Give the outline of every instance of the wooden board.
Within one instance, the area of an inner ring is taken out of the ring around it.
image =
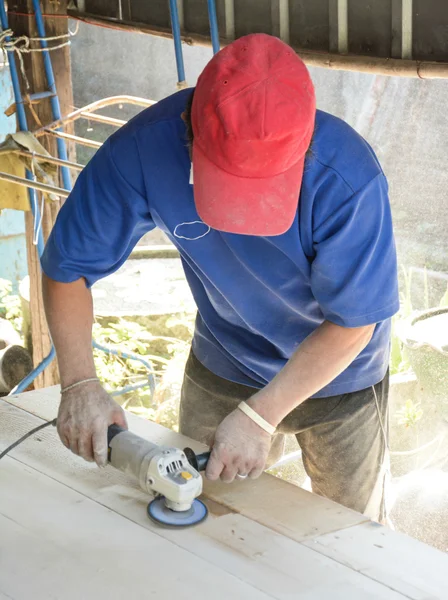
[[[279,598],[362,600],[366,599],[447,598],[448,590],[443,573],[447,573],[448,557],[420,543],[370,523],[362,516],[272,477],[264,476],[257,482],[241,482],[231,485],[206,485],[204,497],[211,510],[210,519],[197,527],[185,530],[171,530],[160,528],[150,522],[145,513],[148,497],[134,482],[111,467],[100,470],[69,453],[59,441],[52,426],[29,439],[0,462],[0,598],[19,600],[130,598]],[[22,395],[0,403],[0,450],[42,421],[53,418],[57,412],[58,390],[54,388]],[[129,423],[132,430],[151,439],[183,447],[188,443],[200,451],[202,446],[130,414]]]

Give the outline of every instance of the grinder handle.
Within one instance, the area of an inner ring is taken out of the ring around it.
[[[205,471],[207,464],[211,454],[211,452],[205,452],[203,453],[195,456],[198,464],[198,471]]]
[[[199,471],[205,471],[211,452],[205,452],[201,454],[196,455],[194,451],[190,448],[185,448],[184,451],[188,461],[195,470]]]
[[[123,432],[128,431],[117,424],[113,424],[108,427],[107,436],[108,446],[110,449],[110,444],[113,438],[117,435]]]

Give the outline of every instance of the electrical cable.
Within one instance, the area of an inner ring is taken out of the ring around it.
[[[46,422],[31,430],[19,439],[4,450],[0,454],[0,460],[12,450],[28,438],[39,431],[51,425],[56,426],[57,419],[53,419],[52,421]]]

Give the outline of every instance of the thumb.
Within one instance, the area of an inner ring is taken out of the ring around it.
[[[112,414],[111,419],[111,423],[109,424],[115,424],[127,430],[128,426],[126,418],[124,411],[120,408],[117,408]]]

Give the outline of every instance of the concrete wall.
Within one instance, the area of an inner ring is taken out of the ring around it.
[[[413,266],[448,273],[448,204],[445,199],[448,180],[446,167],[448,118],[448,81],[396,78],[314,68],[310,70],[315,83],[319,107],[344,119],[365,137],[374,148],[389,179],[391,200],[400,262],[406,268]],[[172,41],[143,34],[124,32],[82,24],[72,46],[74,91],[76,107],[105,96],[119,94],[129,94],[143,96],[157,100],[176,91],[176,71]],[[211,48],[183,46],[188,84],[194,85],[197,77],[211,56]],[[446,282],[430,278],[430,304],[437,303],[446,286]],[[89,135],[102,140],[110,133],[92,123]],[[415,304],[421,303],[422,278],[415,277]],[[79,124],[80,130],[86,132],[86,126]]]

